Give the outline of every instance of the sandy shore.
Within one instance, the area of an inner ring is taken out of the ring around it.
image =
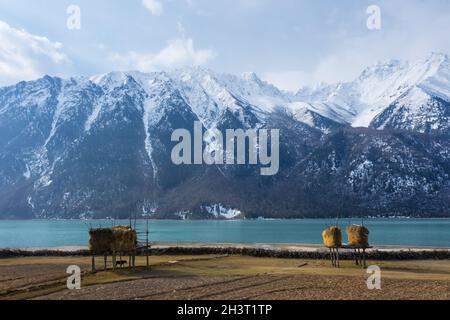
[[[208,248],[220,248],[249,249],[281,250],[286,250],[296,252],[324,252],[328,250],[321,245],[307,244],[247,244],[225,243],[152,243],[152,248],[157,249],[182,248],[193,248],[197,249]],[[382,246],[375,246],[366,251],[371,252],[377,251],[380,252],[405,252],[403,251],[420,252],[445,251],[450,252],[450,248],[441,247],[399,246],[391,246],[386,245]],[[57,247],[48,247],[26,248],[22,248],[12,249],[28,252],[51,251],[60,251],[65,253],[86,250],[88,250],[88,246],[61,246]]]

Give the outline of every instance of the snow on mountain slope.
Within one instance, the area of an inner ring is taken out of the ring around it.
[[[200,68],[186,69],[171,73],[171,77],[178,87],[194,112],[208,129],[215,127],[222,113],[226,110],[233,112],[239,113],[241,108],[237,100],[227,88],[221,85],[214,73]]]
[[[143,115],[142,123],[147,124],[153,117],[158,117],[154,113],[157,108],[151,104],[151,98],[163,91],[177,90],[195,114],[207,128],[214,128],[227,113],[234,115],[242,123],[249,127],[255,123],[247,123],[249,112],[259,123],[263,123],[268,115],[281,109],[293,115],[296,120],[315,128],[324,129],[324,120],[343,125],[350,125],[356,127],[370,127],[378,129],[393,128],[415,130],[422,132],[433,130],[447,132],[450,128],[448,117],[450,100],[450,60],[445,54],[433,54],[426,59],[411,63],[393,60],[385,63],[379,63],[366,69],[354,82],[320,85],[314,88],[304,88],[295,94],[282,91],[262,80],[255,73],[245,73],[241,75],[220,74],[210,70],[197,67],[165,72],[144,73],[138,72],[115,72],[94,76],[88,79],[55,80],[56,78],[46,77],[33,82],[23,82],[13,86],[0,89],[0,115],[19,109],[23,110],[18,123],[33,116],[32,112],[42,112],[48,116],[51,125],[43,131],[43,146],[51,143],[57,133],[58,127],[65,122],[68,114],[72,111],[71,104],[76,105],[83,95],[89,93],[91,97],[85,99],[88,104],[85,108],[88,114],[84,124],[84,130],[88,132],[105,116],[126,102],[128,98],[147,101],[135,105]],[[147,150],[151,149],[147,140]],[[159,84],[155,88],[155,80]]]
[[[245,123],[244,115],[246,110],[249,110],[257,116],[261,122],[264,120],[264,113],[271,113],[277,105],[282,106],[288,102],[286,98],[278,89],[271,85],[262,81],[254,74],[244,74],[241,76],[237,76],[226,74],[219,74],[210,70],[198,68],[189,68],[175,71],[170,74],[194,111],[208,128],[214,127],[216,123],[224,112],[227,110],[239,115],[241,123]]]
[[[298,101],[303,101],[307,102],[318,112],[322,115],[340,123],[346,124],[350,124],[358,113],[356,109],[358,105],[357,94],[353,84],[349,83],[339,83],[330,85],[320,84],[313,88],[304,88],[297,92],[294,99]]]
[[[449,152],[448,137],[414,132],[449,132],[450,105],[449,98],[449,61],[445,55],[434,55],[425,61],[410,64],[393,61],[368,68],[358,79],[349,83],[319,86],[313,89],[304,89],[295,94],[281,91],[250,73],[237,76],[217,73],[199,68],[154,73],[114,72],[88,78],[64,79],[48,77],[0,89],[0,214],[5,212],[11,216],[36,218],[55,217],[102,217],[133,213],[139,215],[148,203],[156,204],[160,218],[178,212],[204,212],[201,218],[233,218],[241,212],[245,216],[312,216],[343,209],[333,207],[342,199],[333,192],[342,190],[349,200],[344,211],[354,213],[355,204],[370,204],[359,210],[390,214],[418,208],[428,213],[448,214],[449,174],[448,162]],[[269,181],[253,174],[258,168],[207,166],[175,166],[171,160],[171,135],[176,128],[184,128],[193,133],[193,123],[200,119],[207,128],[280,128],[280,174]],[[361,120],[366,116],[365,124],[373,129],[350,128],[357,119]],[[384,129],[406,129],[410,131],[393,131]]]
[[[445,101],[450,101],[450,60],[446,54],[433,53],[429,58],[411,63],[394,60],[383,63],[379,63],[364,70],[360,76],[353,82],[319,86],[315,88],[303,88],[296,94],[296,98],[310,103],[315,106],[324,104],[339,115],[343,115],[342,119],[354,127],[373,127],[381,130],[384,126],[374,126],[375,119],[387,111],[391,106],[396,105],[398,111],[409,113],[401,115],[389,109],[392,117],[401,118],[405,120],[413,118],[418,121],[427,117],[424,112],[430,109],[425,107],[429,103],[433,104],[433,98],[438,98]],[[411,127],[406,124],[397,128]],[[441,113],[441,118],[445,120],[445,115]]]
[[[129,76],[127,73],[123,72],[111,72],[109,73],[92,76],[89,80],[95,84],[99,86],[106,91],[109,92],[115,89],[116,88],[123,86],[126,82]]]
[[[303,102],[291,102],[286,105],[285,110],[293,116],[296,120],[309,126],[313,128],[319,129],[324,132],[327,133],[331,127],[336,127],[347,123],[342,114],[337,113],[329,105],[322,103],[314,103],[314,104]]]
[[[425,61],[420,61],[412,65],[406,70],[402,72],[403,79],[395,84],[399,89],[391,94],[392,100],[386,107],[371,120],[370,127],[378,129],[403,129],[424,132],[431,132],[450,133],[450,78],[448,77],[450,73],[450,66],[449,59],[446,55],[438,54],[434,54]]]
[[[85,123],[85,131],[89,132],[102,116],[106,116],[114,110],[128,104],[127,98],[136,102],[135,107],[143,111],[142,101],[145,94],[144,90],[134,77],[128,73],[124,72],[112,72],[102,75],[94,76],[89,79],[91,84],[101,91],[98,97],[95,101],[91,113]]]
[[[107,81],[104,79],[105,75],[90,78],[102,87],[115,87],[123,83],[125,77],[133,78],[149,96],[155,95],[155,90],[154,86],[156,80],[163,81],[166,86],[178,91],[189,105],[192,110],[203,123],[205,127],[210,128],[215,127],[218,121],[227,110],[232,113],[242,115],[244,108],[250,108],[256,113],[262,113],[258,106],[254,106],[236,91],[239,86],[234,85],[233,90],[230,84],[238,78],[229,80],[232,76],[218,74],[209,70],[197,67],[195,68],[188,68],[167,72],[144,73],[135,71],[131,72],[126,72],[122,77],[114,73],[111,75],[112,79]],[[165,90],[161,86],[158,90]],[[248,91],[248,89],[244,88],[242,90]],[[243,122],[246,120],[242,117]]]
[[[158,174],[158,167],[153,156],[154,149],[152,140],[151,131],[152,128],[157,127],[163,117],[165,112],[169,112],[169,108],[165,106],[171,103],[175,104],[179,104],[179,100],[182,99],[179,92],[166,73],[149,75],[139,74],[134,75],[144,88],[147,95],[144,102],[143,109],[143,121],[145,133],[145,149],[153,169],[153,176],[156,181]],[[184,104],[185,104],[185,101],[180,101]]]
[[[343,94],[339,96],[342,101],[337,100],[337,95],[332,94],[326,99],[321,94],[316,94],[312,102],[306,97],[282,91],[270,84],[260,79],[256,74],[251,72],[240,75],[222,74],[196,66],[195,68],[186,68],[168,72],[143,73],[139,72],[116,72],[90,77],[91,81],[102,88],[106,93],[111,92],[125,84],[132,77],[149,95],[152,90],[152,83],[157,78],[164,78],[167,84],[177,89],[206,128],[215,128],[220,120],[228,111],[236,115],[241,123],[245,123],[249,120],[244,116],[249,112],[255,116],[260,123],[264,123],[266,116],[278,110],[285,110],[294,115],[297,120],[313,127],[317,126],[316,121],[312,121],[311,117],[321,117],[326,118],[333,122],[344,124],[350,123],[356,113],[353,109],[348,107],[350,101],[348,97]],[[102,106],[97,105],[86,125],[87,131],[95,120]],[[247,123],[247,127],[251,127],[251,123]]]
[[[228,74],[221,74],[201,68],[189,68],[169,73],[176,83],[179,89],[195,112],[207,127],[213,127],[216,120],[226,110],[242,114],[243,107],[247,107],[258,117],[260,122],[264,122],[266,116],[278,110],[284,110],[293,114],[298,121],[317,128],[317,121],[311,121],[313,116],[323,117],[337,123],[344,124],[348,123],[347,119],[353,117],[353,111],[349,111],[345,108],[333,108],[333,106],[321,101],[313,104],[305,102],[289,92],[285,92],[262,80],[255,73],[249,72],[239,76]]]
[[[219,80],[222,85],[239,97],[265,112],[272,112],[275,108],[284,106],[289,100],[287,95],[274,86],[262,80],[253,72],[242,73],[242,76],[226,75],[222,75]]]
[[[446,55],[438,54],[434,54],[430,62],[433,66],[430,66],[429,76],[422,80],[418,86],[423,90],[429,94],[446,100],[450,99],[450,58]]]
[[[393,62],[387,65],[380,65],[377,69],[364,73],[356,82],[360,96],[360,100],[364,107],[353,121],[353,126],[369,126],[376,116],[392,104],[397,102],[406,105],[410,106],[409,112],[417,111],[424,104],[428,101],[427,96],[437,96],[448,100],[450,96],[450,79],[448,76],[450,71],[448,57],[441,54],[432,54],[428,59],[411,64],[407,63]]]

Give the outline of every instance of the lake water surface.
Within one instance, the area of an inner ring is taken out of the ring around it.
[[[181,221],[149,220],[150,241],[155,242],[186,243],[234,243],[257,244],[297,243],[302,244],[322,244],[321,233],[326,226],[334,224],[333,219],[309,219],[305,220],[250,220],[228,221]],[[112,221],[51,220],[5,221],[0,221],[0,248],[29,248],[67,246],[86,246],[88,242],[88,231],[90,227],[112,226]],[[450,247],[450,219],[371,219],[364,222],[370,230],[370,242],[374,245],[390,245],[413,246]],[[145,240],[146,221],[136,221],[140,240]],[[362,221],[344,219],[339,222],[343,228],[349,223],[357,223]],[[116,221],[115,224],[128,224],[130,221]]]

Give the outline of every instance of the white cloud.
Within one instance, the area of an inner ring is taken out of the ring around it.
[[[169,41],[166,47],[156,53],[144,53],[132,51],[125,54],[114,53],[110,55],[109,59],[122,70],[138,70],[144,72],[149,72],[158,70],[171,69],[187,66],[199,66],[207,64],[212,59],[215,57],[215,53],[211,50],[196,50],[192,39],[188,38]]]
[[[157,0],[143,0],[142,3],[145,8],[153,15],[159,16],[160,15],[163,13],[163,7],[161,2]]]
[[[62,75],[67,68],[71,64],[69,59],[63,52],[61,43],[51,41],[47,38],[31,34],[24,30],[19,30],[12,27],[6,23],[0,20],[0,84],[5,85],[12,84],[24,80],[29,80],[37,78],[45,74]]]

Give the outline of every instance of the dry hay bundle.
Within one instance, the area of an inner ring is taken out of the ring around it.
[[[106,228],[101,228],[97,229],[90,229],[89,234],[90,235],[89,246],[90,251],[97,254],[103,254],[107,253],[111,251],[111,245],[113,241],[113,230]]]
[[[369,247],[369,231],[366,227],[359,225],[349,225],[351,226],[347,226],[347,228],[348,242],[350,246],[365,248]]]
[[[329,227],[325,230],[322,233],[324,245],[329,248],[338,248],[342,246],[342,233],[340,228],[336,226],[331,226],[333,227]]]
[[[135,230],[128,226],[116,226],[112,228],[113,240],[112,249],[117,252],[123,252],[136,250],[137,244],[137,234]]]

